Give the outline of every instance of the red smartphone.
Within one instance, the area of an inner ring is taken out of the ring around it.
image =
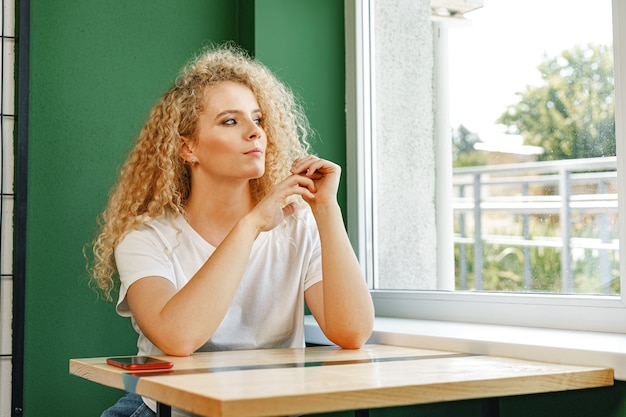
[[[107,364],[130,370],[139,370],[162,369],[168,369],[173,367],[173,362],[158,359],[148,356],[129,356],[125,357],[111,357],[106,360]]]

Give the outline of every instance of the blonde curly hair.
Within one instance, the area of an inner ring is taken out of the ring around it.
[[[250,181],[253,199],[258,202],[272,186],[289,175],[289,169],[294,159],[306,154],[309,149],[308,137],[310,133],[309,126],[303,110],[291,91],[266,67],[233,44],[224,44],[208,48],[185,66],[172,88],[167,91],[151,110],[149,118],[143,127],[135,144],[121,170],[119,178],[112,190],[106,208],[98,217],[99,230],[91,245],[94,257],[89,268],[91,279],[102,292],[108,301],[113,300],[111,295],[118,283],[114,249],[128,231],[141,225],[149,218],[155,218],[166,215],[184,215],[184,207],[191,190],[190,173],[189,167],[179,155],[183,136],[192,141],[197,140],[198,118],[203,109],[203,102],[207,88],[226,81],[233,81],[243,84],[252,90],[262,111],[262,125],[267,137],[265,172],[262,177]]]

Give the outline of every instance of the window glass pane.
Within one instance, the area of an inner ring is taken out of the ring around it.
[[[374,9],[375,90],[374,181],[375,242],[374,287],[381,289],[438,289],[573,294],[619,294],[617,194],[611,0],[600,0],[593,3],[567,0],[484,0],[483,6],[460,17],[439,18],[405,1],[403,12],[414,20],[437,19],[429,35],[418,23],[405,36],[430,45],[404,51],[410,62],[403,65],[392,55],[389,27],[407,27],[388,9],[391,1],[377,0]],[[430,226],[441,227],[446,215],[442,208],[428,208],[439,191],[428,172],[437,172],[435,155],[424,148],[428,143],[406,138],[436,129],[443,119],[451,139],[453,239],[454,278],[437,276],[436,254],[448,243],[436,238]],[[412,120],[406,121],[403,137],[390,126],[400,123],[402,108],[412,108]],[[433,79],[430,109],[426,101],[410,101],[427,90],[428,76]],[[399,96],[394,86],[401,78],[407,97]],[[405,206],[393,195],[404,192]],[[389,91],[395,91],[395,100],[385,98]],[[436,100],[443,88],[446,100]],[[434,120],[432,127],[426,124],[429,116]]]

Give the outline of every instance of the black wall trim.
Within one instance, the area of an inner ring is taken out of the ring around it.
[[[20,18],[15,20],[18,24],[17,41],[17,57],[18,67],[16,76],[17,82],[17,112],[16,116],[17,136],[15,151],[15,186],[14,227],[14,243],[13,266],[14,271],[13,292],[13,326],[12,369],[12,417],[19,417],[23,416],[24,371],[25,298],[26,284],[26,241],[27,207],[28,153],[29,90],[30,12],[30,0],[16,0],[16,11]]]

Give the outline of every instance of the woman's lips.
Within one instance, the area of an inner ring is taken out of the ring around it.
[[[263,155],[263,151],[259,148],[255,148],[248,151],[244,154],[246,155],[255,157],[259,157]]]

